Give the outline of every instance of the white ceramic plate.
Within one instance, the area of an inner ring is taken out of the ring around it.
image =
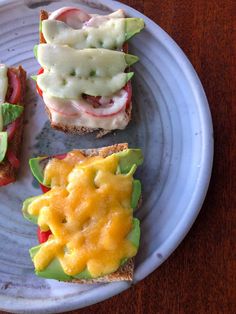
[[[29,89],[27,97],[27,123],[25,127],[21,170],[18,183],[0,189],[0,308],[7,311],[21,313],[45,313],[62,312],[86,306],[108,298],[128,288],[129,284],[124,282],[94,285],[79,285],[62,283],[52,280],[39,279],[33,273],[33,268],[27,250],[37,243],[35,226],[24,220],[21,213],[21,203],[27,197],[38,194],[39,190],[33,180],[28,167],[28,158],[33,155],[64,152],[72,148],[97,147],[125,141],[134,147],[141,147],[145,155],[145,162],[138,174],[143,183],[143,205],[136,215],[141,219],[142,241],[136,261],[134,279],[135,283],[144,278],[160,265],[175,249],[189,230],[200,209],[206,193],[211,173],[213,150],[212,122],[206,98],[201,84],[191,64],[178,46],[162,29],[149,19],[133,9],[120,3],[108,0],[63,2],[64,1],[0,1],[0,61],[13,66],[21,63],[28,72],[29,76],[36,73],[38,66],[32,51],[33,47],[38,41],[38,20],[39,10],[43,7],[50,11],[65,5],[77,5],[92,13],[106,13],[119,8],[125,9],[127,15],[145,18],[146,29],[132,40],[130,51],[140,57],[140,61],[134,68],[136,75],[133,81],[134,93],[133,119],[126,131],[120,131],[96,141],[93,135],[81,137],[64,134],[50,129],[42,103],[35,91],[33,82],[28,82]]]

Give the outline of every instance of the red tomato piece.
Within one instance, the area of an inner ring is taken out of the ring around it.
[[[36,82],[36,88],[38,93],[42,98],[43,96],[43,92],[39,87],[37,83]],[[44,69],[42,68],[40,68],[37,74],[39,75],[43,73],[44,71]]]
[[[1,178],[0,181],[0,186],[4,186],[9,184],[15,182],[15,178]]]
[[[45,193],[51,190],[49,189],[51,188],[49,188],[45,186],[40,183],[39,184],[41,189],[43,193]]]
[[[8,79],[8,89],[7,96],[6,98],[8,102],[12,104],[16,104],[20,101],[21,93],[21,83],[19,78],[15,72],[11,69],[8,69],[7,73]]]
[[[8,141],[11,141],[12,140],[14,136],[16,131],[18,128],[20,124],[20,120],[18,117],[16,120],[11,123],[7,126],[6,130],[8,134]]]
[[[54,19],[62,21],[71,27],[75,29],[79,29],[82,28],[84,22],[90,20],[91,16],[85,12],[77,8],[73,7],[65,7],[55,11],[50,15],[49,19]]]
[[[122,50],[124,53],[128,53],[128,44],[126,41],[123,45]]]
[[[130,106],[132,95],[132,87],[131,82],[128,82],[124,88],[127,92],[128,94],[128,96],[126,104],[126,108],[128,108]]]
[[[61,160],[65,159],[67,155],[67,153],[63,153],[65,154],[61,154],[53,156],[55,158]]]
[[[43,243],[47,241],[49,237],[49,236],[53,233],[49,230],[45,232],[40,230],[40,229],[38,226],[37,233],[37,238],[38,236],[39,243]]]
[[[6,156],[8,160],[12,166],[14,168],[18,169],[20,165],[20,161],[19,160],[15,155],[10,149],[8,149],[6,155]]]

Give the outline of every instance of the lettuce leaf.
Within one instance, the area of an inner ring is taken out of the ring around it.
[[[8,103],[3,103],[1,106],[1,110],[3,122],[3,126],[5,126],[14,121],[21,115],[24,109],[22,106],[10,104]]]

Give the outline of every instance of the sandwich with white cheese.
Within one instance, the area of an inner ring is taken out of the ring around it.
[[[44,194],[27,199],[23,205],[23,213],[25,218],[38,225],[38,237],[40,244],[30,249],[30,253],[35,269],[35,274],[41,277],[73,282],[84,283],[119,281],[125,280],[130,281],[133,277],[133,257],[137,254],[140,238],[140,231],[139,220],[133,216],[135,210],[138,206],[141,194],[141,181],[132,178],[137,167],[142,164],[143,160],[141,149],[129,149],[127,144],[117,144],[112,146],[97,149],[81,150],[74,150],[66,154],[49,157],[38,157],[30,160],[30,166],[33,174],[43,188]]]
[[[20,65],[18,68],[9,67],[4,64],[0,64],[0,186],[4,186],[15,181],[17,172],[20,165],[20,160],[19,162],[21,143],[22,140],[23,124],[24,99],[26,86],[26,73]]]
[[[126,18],[122,9],[104,16],[86,13],[77,8],[66,7],[50,13],[41,10],[40,23],[40,45],[35,46],[34,52],[41,67],[36,77],[38,93],[42,96],[51,122],[51,127],[67,132],[82,134],[99,130],[100,135],[116,129],[124,129],[131,119],[132,101],[132,89],[130,81],[134,73],[129,71],[131,65],[138,61],[138,57],[128,54],[127,41],[142,30],[144,26],[143,20],[139,18]]]

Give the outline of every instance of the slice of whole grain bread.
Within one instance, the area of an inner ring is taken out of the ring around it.
[[[111,132],[111,130],[107,130],[99,128],[91,128],[80,126],[64,124],[60,123],[56,123],[52,121],[50,110],[45,106],[46,114],[47,112],[51,125],[51,127],[57,130],[62,131],[66,133],[70,133],[75,134],[82,135],[93,132],[97,132],[97,138],[103,137],[105,135]],[[43,20],[47,20],[50,14],[50,13],[44,10],[40,10],[40,24]],[[129,106],[126,109],[126,113],[128,117],[128,123],[129,123],[131,119],[132,103],[132,101]],[[40,44],[41,43],[46,43],[46,41],[44,37],[42,32],[40,32],[39,37]]]
[[[17,170],[17,169],[13,167],[6,157],[3,162],[0,163],[0,186],[6,184],[6,182],[12,183],[16,180]],[[20,158],[21,144],[22,140],[23,126],[23,119],[24,111],[20,118],[18,118],[19,122],[19,126],[15,132],[13,139],[8,144],[8,146],[17,158],[18,159]],[[16,74],[20,80],[21,84],[21,94],[20,105],[24,107],[24,100],[26,88],[26,73],[23,68],[20,66],[17,68],[11,68]]]

